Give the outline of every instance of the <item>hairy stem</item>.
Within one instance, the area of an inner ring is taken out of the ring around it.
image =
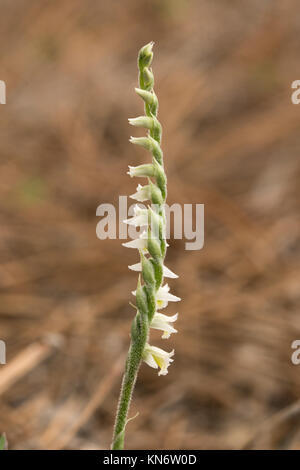
[[[134,388],[144,349],[149,333],[149,328],[146,323],[139,321],[138,331],[139,329],[139,337],[137,341],[132,340],[128,353],[122,383],[118,407],[115,423],[112,446],[112,450],[122,450],[124,447],[125,430],[129,408]]]

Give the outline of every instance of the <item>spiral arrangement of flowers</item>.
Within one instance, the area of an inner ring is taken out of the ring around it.
[[[137,239],[127,242],[123,246],[139,250],[140,261],[128,268],[134,271],[140,272],[136,291],[132,292],[136,299],[136,314],[131,327],[131,342],[126,363],[113,437],[112,449],[123,449],[125,430],[130,402],[141,361],[158,370],[158,374],[163,375],[167,374],[169,366],[173,360],[174,351],[167,352],[160,348],[149,344],[149,336],[151,328],[163,331],[162,338],[169,338],[171,334],[177,332],[173,325],[178,315],[168,316],[158,311],[167,307],[168,302],[178,302],[180,298],[170,293],[168,284],[164,284],[164,278],[175,278],[179,277],[164,265],[167,247],[166,236],[166,229],[165,204],[167,193],[167,181],[164,169],[161,141],[162,129],[157,117],[158,107],[158,100],[153,89],[154,85],[154,77],[150,66],[153,58],[152,42],[141,48],[138,55],[139,87],[134,90],[143,99],[145,106],[145,116],[129,119],[129,123],[134,126],[146,128],[148,132],[146,137],[131,137],[130,142],[143,147],[152,153],[152,162],[133,167],[129,166],[128,174],[132,177],[142,177],[147,179],[147,183],[143,187],[139,184],[136,191],[131,197],[139,202],[150,201],[146,209],[135,205],[134,216],[124,222],[137,227],[147,227]]]

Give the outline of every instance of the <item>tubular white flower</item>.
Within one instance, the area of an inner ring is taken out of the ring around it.
[[[135,137],[131,136],[129,140],[130,143],[141,146],[147,150],[151,151],[152,147],[152,145],[151,141],[149,137]]]
[[[129,173],[130,177],[153,177],[155,173],[155,169],[153,164],[151,163],[147,164],[143,164],[135,167],[128,165],[129,170],[127,173],[128,175]]]
[[[165,284],[165,285],[159,288],[157,292],[156,298],[157,308],[161,309],[166,307],[170,301],[176,302],[181,300],[180,298],[174,295],[169,293],[170,288],[169,288],[168,284]]]
[[[138,238],[122,244],[124,247],[147,251],[147,246],[148,238],[147,231],[143,231]]]
[[[152,106],[156,106],[157,108],[158,101],[156,95],[153,90],[151,92],[140,88],[135,88],[136,93],[148,104]]]
[[[138,227],[140,226],[144,226],[148,225],[149,219],[149,213],[148,209],[143,209],[136,205],[134,208],[134,215],[132,218],[124,220],[124,223]]]
[[[152,117],[144,116],[140,116],[136,118],[129,118],[128,120],[131,125],[138,127],[143,127],[149,129],[151,129],[153,126],[153,119]]]
[[[173,359],[170,358],[174,356],[174,350],[167,352],[160,348],[146,344],[143,354],[143,359],[146,364],[155,369],[160,368],[158,375],[166,375],[168,372],[168,368]]]
[[[172,333],[177,333],[177,330],[169,323],[172,323],[176,321],[178,317],[178,316],[177,312],[174,316],[169,316],[156,312],[150,325],[150,327],[155,329],[162,330],[163,332],[162,338],[166,339],[169,338]]]
[[[169,278],[178,278],[178,275],[177,275],[168,268],[165,266],[163,266],[163,276]],[[142,271],[142,267],[140,262],[133,265],[128,266],[129,269],[133,271],[140,272]]]
[[[150,199],[151,195],[151,190],[150,185],[141,186],[139,183],[136,189],[136,193],[130,195],[130,198],[137,200],[139,202],[143,202]]]

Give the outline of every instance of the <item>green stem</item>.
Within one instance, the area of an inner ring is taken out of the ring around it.
[[[148,328],[145,323],[141,325],[140,334],[136,341],[133,339],[130,346],[126,362],[125,371],[123,377],[119,401],[114,430],[112,446],[111,445],[112,450],[123,450],[124,446],[125,430],[127,422],[127,418],[130,404],[142,357],[148,335]]]

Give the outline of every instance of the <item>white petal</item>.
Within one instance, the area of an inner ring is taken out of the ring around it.
[[[173,350],[169,353],[166,351],[158,347],[154,346],[148,345],[148,349],[150,353],[154,355],[163,359],[168,359],[173,356],[174,356],[174,350]],[[171,362],[173,362],[172,358],[171,360],[170,358]]]
[[[146,231],[143,231],[139,237],[135,239],[128,242],[121,244],[125,247],[139,249],[146,249],[147,245],[147,238],[148,236]]]
[[[124,220],[123,222],[128,224],[130,225],[139,226],[143,226],[148,225],[149,218],[149,214],[148,209],[143,209],[136,205],[134,208],[134,215],[132,218]]]
[[[173,278],[178,278],[178,275],[177,275],[168,268],[165,266],[163,266],[163,273],[164,277]]]
[[[167,283],[165,286],[159,288],[157,292],[157,300],[169,302],[170,301],[179,301],[182,300],[178,297],[174,295],[169,293],[169,288]]]
[[[175,315],[170,316],[156,312],[154,316],[158,318],[158,319],[162,321],[171,322],[171,323],[177,321],[178,317],[178,313],[174,314]]]
[[[165,339],[169,338],[172,333],[177,333],[177,330],[170,325],[168,324],[161,324],[158,322],[153,321],[151,324],[151,328],[163,331],[163,333],[162,338]]]
[[[141,262],[137,263],[133,265],[128,266],[129,269],[133,271],[141,272],[142,268],[141,266]]]
[[[147,352],[143,358],[144,362],[151,367],[156,369],[158,368],[158,364],[155,361],[151,353],[149,352]]]
[[[177,333],[177,331],[173,326],[169,325],[177,320],[178,314],[169,317],[169,316],[156,312],[151,323],[151,328],[157,329],[163,331],[162,339],[163,338],[169,338],[172,333]]]
[[[175,278],[179,277],[165,266],[163,266],[163,273],[164,277]],[[130,270],[140,272],[142,271],[141,263],[136,263],[136,264],[128,266]]]
[[[149,225],[148,224],[148,215],[142,214],[141,215],[135,216],[129,219],[124,220],[123,222],[129,225],[132,225],[136,227]]]
[[[139,184],[137,188],[136,189],[136,193],[130,195],[130,198],[137,200],[139,202],[143,202],[150,199],[150,189],[149,185],[143,186]]]

